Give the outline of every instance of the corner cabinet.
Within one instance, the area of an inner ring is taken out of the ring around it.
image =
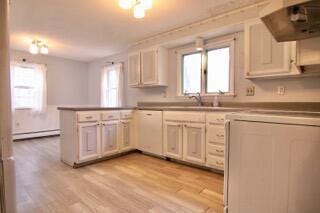
[[[168,72],[168,50],[163,47],[152,47],[150,48],[141,50],[141,51],[130,53],[128,56],[128,69],[129,75],[128,82],[129,86],[134,87],[144,87],[163,86],[167,86],[168,78],[167,74]]]
[[[296,42],[278,42],[273,38],[271,34],[263,23],[259,20],[250,20],[245,25],[245,52],[244,56],[245,64],[245,78],[271,78],[295,75],[301,74],[296,65]]]

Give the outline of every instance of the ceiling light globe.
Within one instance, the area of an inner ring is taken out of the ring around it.
[[[134,17],[138,19],[140,19],[144,17],[145,16],[145,12],[144,8],[142,4],[138,4],[134,6]]]
[[[141,4],[142,4],[144,9],[147,10],[151,9],[152,8],[152,4],[153,4],[152,0],[141,0]]]
[[[132,0],[119,0],[119,6],[123,9],[130,9],[132,5]]]
[[[39,49],[35,41],[34,41],[30,44],[29,48],[29,52],[32,54],[38,54],[39,53]]]
[[[49,52],[48,46],[46,45],[42,45],[40,49],[40,53],[43,54],[48,54]]]

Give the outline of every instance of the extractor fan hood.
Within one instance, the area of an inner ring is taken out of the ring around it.
[[[261,20],[262,20],[278,42],[289,41],[295,41],[309,38],[313,37],[320,36],[320,0],[272,0],[270,4],[261,12]]]

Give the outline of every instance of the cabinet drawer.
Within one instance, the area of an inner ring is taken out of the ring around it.
[[[215,145],[207,144],[207,155],[208,157],[213,156],[224,157],[224,146],[220,145],[219,147],[219,145]]]
[[[99,121],[99,117],[100,117],[98,112],[78,112],[77,115],[77,121],[80,122],[94,122]]]
[[[224,126],[216,126],[208,125],[207,128],[207,143],[212,145],[219,143],[224,143],[225,139],[225,131]]]
[[[107,112],[103,112],[102,115],[102,120],[104,121],[115,120],[119,120],[120,118],[120,112],[118,111],[109,111]]]
[[[170,121],[187,122],[199,122],[204,123],[205,121],[205,113],[197,112],[199,113],[191,112],[179,112],[167,111],[165,112],[164,113],[164,120]]]
[[[207,124],[218,124],[223,125],[225,121],[225,114],[223,113],[211,113],[207,114]]]
[[[206,165],[211,168],[215,168],[217,169],[224,170],[224,158],[222,157],[208,156],[207,159],[207,163]]]
[[[132,118],[133,110],[125,110],[121,111],[121,119],[131,119]]]

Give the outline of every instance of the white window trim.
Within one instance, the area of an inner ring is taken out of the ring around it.
[[[235,38],[234,36],[226,38],[214,40],[204,45],[204,47],[202,51],[202,57],[201,80],[201,96],[230,96],[234,97],[236,95],[234,90],[235,86]],[[205,74],[206,62],[206,51],[214,49],[222,48],[225,47],[229,47],[230,49],[230,62],[229,85],[229,92],[223,94],[215,93],[206,93],[206,78]],[[184,97],[187,96],[183,93],[182,88],[182,56],[188,54],[196,53],[201,51],[196,50],[195,47],[188,47],[190,48],[185,48],[178,51],[177,52],[177,96],[180,97]]]
[[[33,111],[37,113],[44,113],[46,112],[47,104],[47,65],[45,64],[35,63],[16,61],[12,61],[10,62],[11,88],[11,95],[13,96],[13,90],[15,87],[13,82],[14,82],[13,76],[12,73],[14,72],[14,68],[15,66],[19,66],[29,68],[37,68],[42,70],[43,79],[43,83],[41,99],[41,106],[40,108],[26,107],[15,107],[14,101],[14,97],[12,97],[11,96],[12,102],[12,111],[19,110],[26,110]]]
[[[106,92],[110,90],[110,88],[107,88],[104,84],[108,83],[106,82],[105,81],[105,76],[103,75],[109,75],[109,73],[111,70],[118,69],[119,71],[119,79],[117,90],[118,90],[117,99],[118,99],[117,102],[118,107],[124,106],[123,105],[123,63],[116,63],[118,64],[108,65],[110,66],[105,66],[102,68],[101,77],[101,99],[100,97],[101,106],[108,107],[109,107],[107,103],[106,97],[108,92]]]

